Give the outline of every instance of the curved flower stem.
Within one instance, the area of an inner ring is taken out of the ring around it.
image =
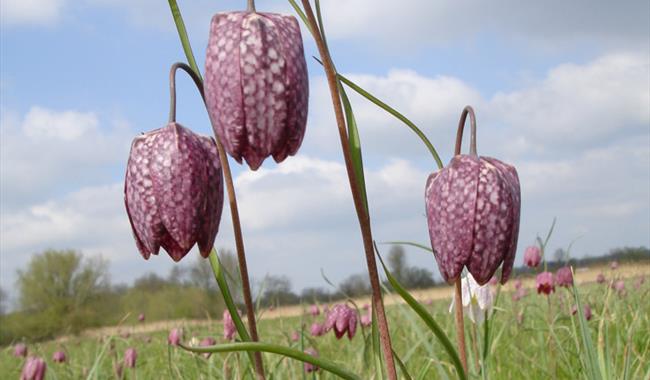
[[[302,0],[303,5],[311,31],[322,59],[330,91],[337,124],[349,182],[354,203],[360,226],[372,292],[372,305],[377,314],[377,321],[382,349],[387,369],[388,379],[393,380],[397,379],[396,371],[387,319],[382,298],[378,272],[374,252],[369,213],[365,208],[365,204],[360,189],[358,179],[351,160],[349,143],[341,101],[337,77],[330,55],[319,29],[314,13],[308,0]]]
[[[258,335],[247,267],[242,233],[233,181],[229,163],[225,150],[218,136],[215,134],[215,139],[220,162],[223,170],[229,200],[239,266],[242,282],[242,287],[251,339],[255,342],[259,340]],[[187,34],[184,22],[177,4],[175,0],[168,0],[181,43],[190,67],[194,75],[193,77],[207,110],[203,88],[201,75],[195,60]],[[254,352],[255,366],[258,379],[263,380],[265,377],[261,352]],[[179,64],[180,67],[186,64]]]
[[[185,71],[191,78],[194,82],[198,89],[202,92],[202,83],[201,78],[198,77],[188,65],[180,62],[177,62],[172,65],[170,69],[170,102],[169,123],[176,122],[176,73],[177,69],[181,69]]]
[[[455,318],[459,351],[463,367],[466,373],[468,372],[467,359],[464,325],[461,276],[455,282]],[[471,131],[470,132],[470,155],[477,156],[476,139],[476,120],[474,111],[472,107],[467,104],[462,111],[457,130],[456,141],[454,153],[455,156],[461,154],[463,131],[467,116],[470,116]]]
[[[459,354],[462,364],[465,373],[468,373],[467,359],[465,337],[464,328],[463,305],[462,301],[461,278],[459,277],[455,283],[455,319],[456,325],[458,346],[459,350]]]

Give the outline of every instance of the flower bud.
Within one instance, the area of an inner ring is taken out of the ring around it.
[[[135,348],[130,347],[125,351],[124,358],[124,365],[128,368],[135,368],[136,364],[137,356],[137,352]]]
[[[183,338],[183,334],[182,329],[181,329],[176,328],[171,330],[168,336],[168,344],[174,346],[178,346],[182,340]]]
[[[315,322],[311,325],[310,331],[311,335],[315,337],[317,337],[323,335],[324,331],[323,326],[321,323]]]
[[[21,374],[20,380],[42,380],[44,379],[47,367],[46,362],[42,358],[30,356],[27,359],[23,367]]]
[[[536,267],[540,264],[541,260],[541,250],[536,246],[530,246],[526,248],[524,255],[524,264],[529,267],[534,268],[532,267]]]
[[[360,323],[363,327],[367,327],[371,326],[372,322],[372,315],[370,311],[369,310],[366,314],[362,315],[360,319]]]
[[[205,64],[205,97],[214,130],[228,153],[240,163],[245,159],[251,169],[256,170],[268,156],[272,156],[278,164],[289,155],[294,155],[300,146],[305,132],[308,103],[308,78],[301,34],[297,20],[293,17],[270,13],[250,12],[217,13],[212,19]]]
[[[601,284],[606,282],[606,279],[603,273],[599,273],[597,276],[596,280],[598,284]]]
[[[299,332],[294,330],[291,335],[291,341],[296,342],[300,340],[300,334]]]
[[[202,347],[207,347],[216,345],[216,343],[217,343],[215,339],[211,337],[206,337],[199,342],[199,346]],[[205,353],[201,354],[207,359],[211,356],[211,353]]]
[[[555,284],[553,274],[550,272],[543,272],[538,274],[536,278],[536,286],[538,294],[542,293],[548,295],[555,291]]]
[[[320,314],[320,310],[318,306],[314,304],[310,306],[310,310],[309,311],[310,315],[314,317],[319,315]]]
[[[19,357],[26,357],[28,352],[27,347],[26,345],[22,343],[19,343],[14,346],[14,356]]]
[[[53,353],[53,355],[52,360],[57,363],[63,363],[67,361],[66,354],[62,351],[57,351]]]
[[[356,332],[357,322],[357,314],[355,310],[344,304],[336,304],[329,312],[324,326],[326,331],[334,330],[336,338],[339,339],[347,332],[350,341],[354,336]]]
[[[196,134],[179,124],[173,122],[160,129],[152,131],[135,138],[132,144],[125,180],[125,203],[138,249],[144,258],[148,259],[152,253],[157,255],[161,245],[175,261],[182,259],[196,243],[202,256],[207,257],[211,250],[218,230],[223,204],[223,184],[221,167],[214,140]]]
[[[138,321],[140,322],[144,322],[145,320],[145,315],[146,314],[142,313],[138,315]]]
[[[573,277],[572,272],[570,267],[566,266],[558,269],[556,273],[556,282],[558,286],[566,287],[568,288],[572,286],[573,284]]]
[[[223,313],[223,321],[224,339],[227,340],[233,340],[236,333],[236,327],[233,320],[231,315],[228,309],[226,309]]]

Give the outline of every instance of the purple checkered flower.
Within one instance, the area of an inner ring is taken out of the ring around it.
[[[527,247],[524,253],[524,264],[528,266],[529,267],[536,267],[540,264],[541,260],[541,251],[539,247],[535,246],[531,246]]]
[[[213,139],[197,135],[179,124],[173,122],[162,128],[152,131],[135,138],[132,144],[125,180],[125,203],[138,249],[144,258],[148,259],[152,253],[157,255],[161,246],[167,251],[174,261],[178,261],[184,257],[194,245],[198,244],[201,255],[206,258],[211,251],[218,230],[223,204],[223,184],[221,166],[218,158],[216,145]]]
[[[536,286],[538,294],[542,293],[548,295],[553,292],[555,292],[555,283],[553,275],[551,272],[543,272],[538,274],[536,278]]]
[[[339,339],[347,332],[350,341],[355,335],[357,326],[357,314],[355,310],[344,304],[337,304],[329,311],[324,327],[326,331],[334,330],[336,338]]]
[[[137,352],[135,348],[131,347],[125,351],[124,358],[124,365],[128,368],[135,368],[136,364],[137,356]]]
[[[268,156],[272,156],[278,164],[289,155],[294,155],[300,147],[305,132],[308,104],[308,77],[299,24],[294,17],[271,13],[251,12],[216,13],[212,18],[205,65],[205,97],[214,130],[229,154],[241,164],[243,158],[252,170],[256,170]]]
[[[67,358],[65,352],[61,351],[57,351],[53,353],[52,360],[57,363],[63,363],[67,361]]]
[[[28,357],[24,365],[21,373],[20,380],[42,380],[44,379],[47,367],[46,363],[43,359],[39,357]]]
[[[555,276],[557,285],[560,286],[570,288],[573,284],[573,277],[571,269],[569,266],[565,266],[558,269]]]
[[[14,356],[19,357],[26,357],[28,352],[27,347],[26,345],[22,343],[19,343],[14,346]]]

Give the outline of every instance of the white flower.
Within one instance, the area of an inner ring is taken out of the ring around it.
[[[469,272],[466,276],[461,279],[462,301],[464,311],[474,323],[481,324],[484,319],[486,311],[490,312],[492,309],[494,301],[494,294],[488,283],[482,286],[478,284]],[[450,314],[453,310],[454,304],[454,297],[452,300],[449,310]]]

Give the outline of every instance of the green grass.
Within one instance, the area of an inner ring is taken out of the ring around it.
[[[566,289],[558,288],[548,304],[546,296],[537,295],[532,288],[529,295],[519,302],[510,301],[510,293],[503,292],[490,330],[492,336],[487,363],[487,378],[500,379],[573,379],[586,378],[585,354],[578,322],[569,312],[574,298]],[[252,378],[246,353],[214,354],[208,359],[174,348],[168,351],[166,330],[151,334],[108,337],[102,339],[76,338],[60,343],[54,341],[29,345],[29,352],[43,357],[48,361],[47,379],[115,379],[114,362],[121,362],[126,347],[135,347],[139,353],[135,371],[124,368],[125,378],[154,379],[191,379],[224,378],[227,371],[232,378]],[[627,295],[620,296],[603,285],[590,284],[579,287],[581,302],[591,304],[593,318],[587,324],[593,342],[599,354],[599,363],[605,378],[617,379],[624,378],[625,370],[629,379],[646,379],[650,369],[650,281],[646,281],[637,291],[634,287],[634,278],[626,281]],[[317,348],[321,356],[331,359],[364,378],[370,378],[373,372],[369,333],[360,329],[352,342],[345,338],[337,341],[332,332],[316,339],[308,335],[313,318],[309,316],[260,321],[260,335],[264,341],[298,348],[311,346]],[[413,378],[455,378],[453,367],[443,348],[419,318],[405,304],[388,308],[394,347]],[[266,353],[263,358],[270,379],[303,379],[302,363]],[[483,326],[474,326],[467,320],[468,353],[471,378],[481,378],[477,370],[476,353],[483,349]],[[0,353],[0,378],[18,378],[24,360],[13,357],[13,347],[4,347]],[[426,307],[450,337],[454,337],[452,316],[448,312],[448,300],[438,302]],[[195,335],[199,337],[212,336],[222,341],[222,330],[220,322],[209,328],[185,328],[185,342]],[[57,364],[51,361],[52,353],[59,349],[66,350],[69,360],[64,364]],[[301,341],[291,343],[291,332],[300,328],[302,322],[305,333]],[[314,378],[329,379],[334,375],[321,373]],[[523,323],[517,322],[517,314],[524,311]],[[475,335],[478,340],[475,348],[472,339]]]

